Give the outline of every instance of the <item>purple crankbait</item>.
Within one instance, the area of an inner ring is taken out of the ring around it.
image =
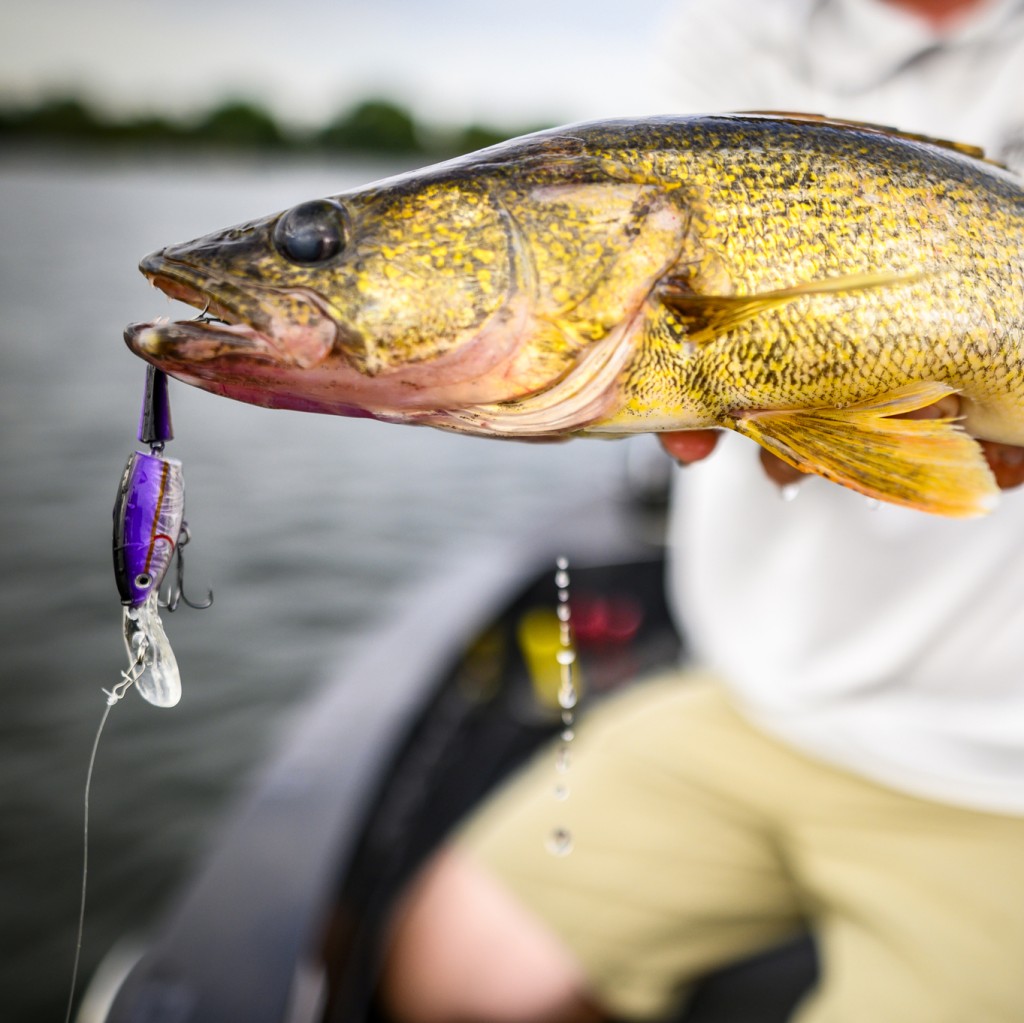
[[[148,367],[138,438],[150,447],[149,453],[137,450],[131,454],[122,475],[113,512],[113,554],[115,577],[123,608],[123,633],[130,664],[120,683],[107,693],[109,703],[117,702],[133,684],[144,698],[158,707],[173,707],[181,698],[180,674],[160,617],[161,606],[173,611],[181,600],[193,607],[205,607],[212,603],[212,594],[203,604],[190,602],[182,590],[183,563],[181,551],[190,538],[184,518],[184,482],[180,461],[163,456],[164,443],[173,438],[166,375],[152,366]],[[160,602],[160,588],[174,558],[177,557],[177,575],[166,601]]]

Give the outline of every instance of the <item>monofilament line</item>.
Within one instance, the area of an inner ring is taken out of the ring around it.
[[[70,1023],[71,1020],[83,941],[88,871],[88,845],[91,783],[100,739],[111,710],[117,699],[108,694],[108,699],[96,732],[88,764],[84,792],[83,811],[83,847],[80,904],[77,924],[74,957],[65,1019],[65,1023]]]

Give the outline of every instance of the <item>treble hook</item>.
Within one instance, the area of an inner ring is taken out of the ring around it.
[[[187,522],[183,521],[178,536],[175,552],[175,569],[174,580],[168,588],[166,597],[160,600],[160,606],[171,612],[175,611],[181,602],[194,609],[205,609],[212,606],[214,597],[211,588],[204,601],[194,601],[184,592],[184,565],[183,548],[187,545],[191,538]]]

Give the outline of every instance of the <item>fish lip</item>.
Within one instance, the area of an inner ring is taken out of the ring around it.
[[[226,316],[231,315],[231,311],[225,307],[210,290],[204,289],[201,285],[201,276],[186,264],[177,262],[163,257],[161,253],[152,253],[139,263],[139,269],[154,286],[171,298],[200,309],[208,309],[215,305],[219,307],[219,312]]]
[[[133,352],[159,365],[178,363],[184,366],[196,362],[207,362],[222,357],[246,357],[266,362],[278,362],[277,354],[264,337],[243,324],[230,324],[199,320],[173,322],[158,320],[130,323],[124,330],[124,341]]]

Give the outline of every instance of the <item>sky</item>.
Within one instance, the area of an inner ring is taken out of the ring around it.
[[[384,95],[410,106],[421,120],[441,124],[477,121],[513,125],[652,112],[656,85],[651,68],[659,34],[675,0],[512,0],[228,0],[8,0],[0,6],[0,101],[31,102],[46,95],[77,94],[117,113],[201,111],[228,97],[253,98],[294,123],[317,124],[367,95]]]

